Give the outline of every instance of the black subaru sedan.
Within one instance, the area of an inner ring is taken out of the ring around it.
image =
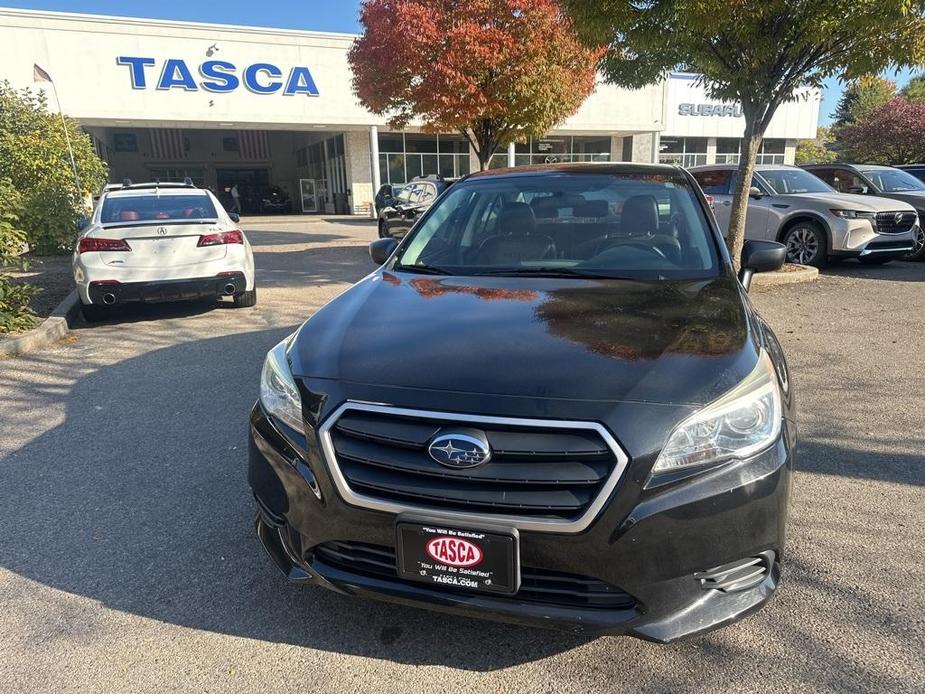
[[[687,172],[670,166],[613,164],[508,169],[472,175],[447,190],[402,240],[377,239],[369,250],[379,268],[316,313],[267,355],[250,424],[249,480],[257,503],[256,530],[269,555],[292,582],[447,612],[590,633],[618,633],[665,642],[730,624],[764,605],[779,585],[796,432],[794,402],[784,356],[775,335],[750,305],[746,291],[753,272],[776,269],[783,261],[783,246],[769,242],[747,242],[737,276],[703,195]]]

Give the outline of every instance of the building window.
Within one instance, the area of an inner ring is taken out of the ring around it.
[[[659,163],[673,164],[688,167],[702,165],[707,163],[707,138],[667,138],[660,138],[659,157]]]
[[[138,152],[138,147],[137,138],[135,133],[115,133],[113,136],[113,147],[115,152]]]
[[[611,143],[609,137],[557,136],[548,136],[541,138],[531,138],[527,143],[515,143],[515,166],[521,166],[535,164],[553,164],[557,163],[611,161]],[[507,165],[505,156],[503,167]]]
[[[396,185],[402,185],[418,176],[438,175],[448,178],[469,174],[469,151],[468,142],[460,135],[434,135],[421,133],[384,132],[379,134],[380,168],[381,182]]]
[[[785,164],[785,140],[781,139],[767,139],[763,141],[756,159],[756,164]]]
[[[197,167],[188,168],[184,167],[166,167],[164,168],[150,168],[149,170],[151,179],[162,182],[183,183],[186,178],[190,178],[195,186],[201,188],[205,188],[205,168]]]
[[[717,138],[716,143],[716,164],[738,164],[740,159],[740,139],[736,138]]]

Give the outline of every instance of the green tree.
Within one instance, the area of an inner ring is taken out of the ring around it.
[[[896,94],[896,84],[878,75],[867,75],[850,81],[846,86],[833,114],[833,123],[837,128],[852,124],[862,119],[871,112],[879,108],[891,100]]]
[[[36,290],[24,284],[14,284],[4,272],[10,268],[26,268],[22,255],[26,240],[25,232],[20,229],[17,222],[22,206],[22,198],[8,179],[0,178],[0,333],[8,332],[29,328],[33,322],[33,315],[29,308],[29,300]]]
[[[840,130],[841,143],[848,157],[855,161],[877,164],[899,164],[916,163],[925,160],[925,103],[910,101],[898,95],[886,104],[868,114],[855,123]]]
[[[825,127],[818,127],[816,139],[799,140],[795,155],[795,161],[797,165],[835,162],[838,158],[838,153],[833,147],[835,143],[835,137],[831,128]]]
[[[802,87],[821,87],[823,80],[835,74],[851,80],[864,75],[878,74],[892,64],[920,64],[925,56],[925,44],[920,37],[925,33],[925,0],[649,0],[645,2],[625,2],[621,0],[563,0],[581,35],[591,45],[609,46],[600,66],[609,81],[634,88],[662,79],[669,70],[683,69],[701,73],[710,97],[741,104],[745,122],[743,144],[727,239],[733,260],[738,268],[743,240],[748,199],[756,158],[765,132],[779,105],[802,96]]]
[[[594,88],[599,50],[584,47],[576,36],[571,22],[554,0],[471,0],[462,4],[455,0],[364,0],[359,14],[365,33],[357,39],[348,57],[354,74],[353,87],[361,102],[375,114],[388,115],[390,125],[399,129],[418,118],[426,131],[462,133],[470,142],[484,171],[497,149],[532,136],[541,136],[576,111]]]
[[[84,189],[79,196],[76,190],[61,118],[48,110],[44,93],[13,89],[7,81],[0,84],[0,178],[7,178],[21,197],[22,207],[18,224],[25,232],[30,247],[39,254],[52,254],[70,251],[77,236],[76,222],[83,213],[83,196],[98,191],[107,179],[106,165],[97,157],[91,142],[74,119],[66,119],[79,176]]]
[[[925,74],[920,74],[912,77],[908,83],[904,86],[900,93],[909,101],[913,103],[925,103]]]

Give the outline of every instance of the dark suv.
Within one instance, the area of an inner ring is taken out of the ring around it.
[[[378,211],[378,229],[380,238],[391,237],[402,238],[420,216],[430,208],[440,194],[458,179],[447,179],[434,175],[425,177],[417,177],[401,189],[395,197],[384,197]]]
[[[726,625],[760,608],[778,588],[796,434],[793,393],[781,346],[745,295],[752,273],[781,267],[785,247],[771,241],[747,241],[738,277],[698,185],[683,169],[659,165],[587,164],[501,170],[471,175],[442,195],[401,243],[386,237],[369,247],[378,269],[320,310],[267,354],[250,426],[249,480],[257,502],[256,530],[271,558],[292,582],[448,612],[593,633],[624,633],[664,642]]]
[[[925,184],[912,172],[888,166],[835,163],[831,164],[807,165],[803,167],[827,183],[841,193],[863,194],[892,199],[910,204],[916,209],[920,222],[917,228],[913,242],[913,249],[904,257],[908,260],[925,260]]]

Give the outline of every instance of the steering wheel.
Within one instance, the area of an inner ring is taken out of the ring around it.
[[[639,241],[625,241],[621,240],[618,242],[610,245],[597,253],[596,255],[612,250],[619,247],[632,247],[642,251],[647,252],[658,257],[664,261],[671,262],[662,250],[655,246],[646,244]]]

